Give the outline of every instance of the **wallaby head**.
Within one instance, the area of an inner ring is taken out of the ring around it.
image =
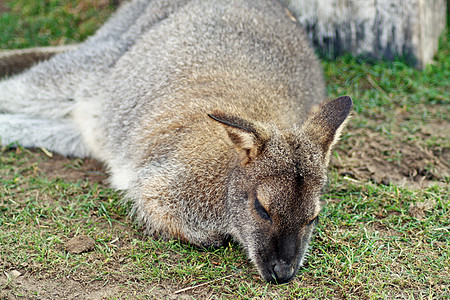
[[[311,114],[301,127],[283,131],[278,130],[273,126],[218,113],[211,114],[210,117],[223,124],[230,139],[240,154],[235,166],[232,170],[229,180],[227,199],[230,215],[230,232],[244,247],[264,279],[270,282],[282,283],[290,281],[297,272],[305,256],[312,234],[317,223],[320,209],[319,197],[327,181],[327,168],[332,146],[338,138],[352,108],[352,99],[346,96],[338,98],[319,107],[317,111]]]

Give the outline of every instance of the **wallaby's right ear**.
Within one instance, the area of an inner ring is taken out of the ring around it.
[[[209,117],[218,122],[224,125],[226,131],[229,137],[239,152],[243,153],[243,164],[249,163],[256,157],[259,155],[269,137],[268,131],[257,123],[248,121],[241,118],[220,113],[215,113],[213,114],[208,114]]]
[[[336,143],[340,136],[342,130],[345,126],[345,124],[348,119],[353,106],[352,99],[348,96],[343,96],[321,105],[318,110],[311,115],[309,117],[302,127],[304,131],[310,136],[312,140],[316,141],[318,145],[320,145],[324,153],[325,161],[328,163],[332,147]]]

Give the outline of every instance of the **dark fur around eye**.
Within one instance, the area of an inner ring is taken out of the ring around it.
[[[262,219],[269,221],[271,221],[271,218],[267,211],[261,204],[257,198],[255,198],[255,209],[258,213]]]

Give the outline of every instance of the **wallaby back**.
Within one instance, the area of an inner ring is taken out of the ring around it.
[[[34,118],[59,122],[75,133],[80,133],[83,151],[77,152],[78,147],[62,146],[40,134],[39,138],[30,137],[16,129],[19,142],[31,146],[43,146],[67,155],[91,155],[104,162],[110,170],[112,186],[126,191],[127,199],[133,202],[133,212],[150,233],[169,238],[177,238],[202,246],[219,246],[229,235],[241,243],[265,280],[280,283],[292,280],[303,260],[320,210],[319,198],[326,181],[326,172],[332,147],[338,138],[352,107],[351,99],[345,96],[319,106],[325,98],[325,88],[321,68],[301,29],[288,12],[277,0],[185,1],[133,1],[120,10],[92,39],[72,52],[56,55],[44,66],[38,65],[28,72],[1,82],[0,87],[18,86],[38,91],[34,96],[27,92],[20,97],[21,105],[7,105],[16,95],[11,88],[0,94],[0,137],[3,143],[14,141],[4,120],[28,113]],[[56,78],[69,79],[70,90],[64,90],[65,99],[58,100],[58,89],[50,83]],[[27,104],[42,103],[46,98],[66,109],[32,110]],[[92,59],[101,69],[64,64],[72,57],[83,57],[86,64]],[[111,58],[104,57],[95,49],[107,49],[111,43],[114,47]],[[36,84],[36,73],[43,80],[48,77],[49,84]],[[60,133],[46,133],[52,138],[67,135],[62,128]],[[114,33],[119,27],[122,33]]]

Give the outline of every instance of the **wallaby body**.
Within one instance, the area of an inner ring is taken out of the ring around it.
[[[338,137],[352,106],[350,98],[345,96],[318,107],[325,98],[325,88],[320,65],[297,23],[293,22],[285,8],[276,1],[259,0],[255,1],[180,0],[176,1],[134,1],[123,6],[97,33],[76,49],[59,54],[23,73],[0,82],[0,139],[3,145],[16,142],[29,147],[42,147],[70,156],[93,156],[108,165],[113,187],[126,191],[127,199],[133,202],[134,212],[151,234],[188,241],[201,246],[219,246],[229,235],[241,243],[265,280],[277,282],[288,282],[296,273],[303,259],[320,210],[319,196],[326,182],[326,170],[332,145]],[[317,110],[308,116],[314,106]]]

